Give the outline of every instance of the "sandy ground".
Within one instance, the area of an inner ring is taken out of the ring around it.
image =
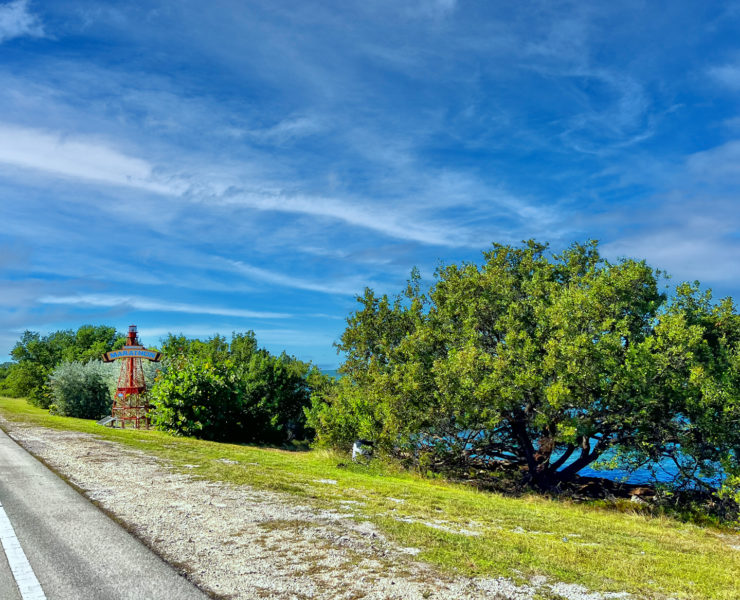
[[[11,437],[82,490],[85,495],[118,520],[167,561],[179,568],[192,582],[220,599],[335,599],[339,600],[432,599],[470,599],[529,600],[538,597],[571,600],[604,600],[614,598],[635,598],[625,593],[592,593],[580,586],[558,583],[537,577],[527,585],[516,585],[508,579],[451,577],[414,558],[419,549],[398,547],[388,541],[369,521],[356,521],[350,507],[340,511],[320,510],[301,503],[289,495],[204,481],[173,470],[165,461],[88,434],[17,425],[6,421],[0,423]]]

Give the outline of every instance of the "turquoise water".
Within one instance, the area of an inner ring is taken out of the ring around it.
[[[593,464],[580,470],[577,474],[587,477],[596,477],[638,485],[658,482],[663,483],[672,483],[679,474],[679,469],[671,459],[665,459],[657,463],[631,471],[620,469],[605,469],[601,470],[593,468]],[[722,477],[718,476],[712,479],[702,478],[702,480],[719,488]],[[616,451],[610,450],[599,458],[603,461],[607,461],[614,457]],[[566,466],[574,461],[575,456],[566,462]]]
[[[579,475],[587,477],[598,477],[615,481],[621,481],[632,484],[646,484],[654,482],[654,476],[650,469],[646,468],[641,468],[633,472],[620,469],[598,470],[589,467],[579,470]],[[678,468],[670,461],[664,461],[655,466],[655,477],[658,482],[667,483],[673,481],[678,474]]]

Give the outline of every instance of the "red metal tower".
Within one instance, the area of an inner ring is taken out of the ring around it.
[[[142,364],[142,358],[158,363],[161,357],[160,353],[145,348],[138,342],[136,325],[131,325],[128,332],[127,343],[122,349],[109,352],[103,355],[103,361],[110,362],[117,360],[122,360],[116,393],[113,401],[112,418],[124,428],[128,422],[138,429],[143,425],[147,430],[150,425],[149,411],[150,407],[145,395],[146,385]]]

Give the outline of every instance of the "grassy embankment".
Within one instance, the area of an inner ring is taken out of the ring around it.
[[[532,496],[510,498],[440,481],[426,479],[379,464],[368,467],[353,465],[345,457],[323,451],[293,452],[258,447],[223,444],[173,437],[162,432],[107,429],[91,421],[51,416],[19,399],[0,398],[0,415],[9,420],[41,426],[87,432],[166,458],[187,472],[205,478],[285,492],[322,507],[340,508],[343,499],[362,502],[353,505],[359,518],[368,518],[399,544],[423,549],[419,558],[459,572],[481,576],[508,576],[520,581],[531,575],[544,575],[552,580],[582,584],[596,591],[632,591],[638,598],[661,599],[670,597],[697,600],[737,600],[740,596],[740,536],[666,519],[605,510]],[[318,482],[322,479],[336,480],[336,485]]]

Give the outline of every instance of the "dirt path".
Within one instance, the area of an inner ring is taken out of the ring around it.
[[[326,511],[302,504],[288,495],[205,481],[177,472],[163,460],[89,434],[25,426],[0,421],[11,437],[82,490],[86,496],[116,518],[167,561],[179,567],[195,584],[221,598],[256,599],[335,599],[339,600],[432,599],[468,599],[531,600],[538,597],[571,600],[604,600],[608,598],[630,598],[627,594],[591,593],[579,586],[552,583],[541,578],[521,587],[506,579],[447,577],[433,567],[413,559],[416,549],[395,547],[368,521],[357,522],[350,511]]]

